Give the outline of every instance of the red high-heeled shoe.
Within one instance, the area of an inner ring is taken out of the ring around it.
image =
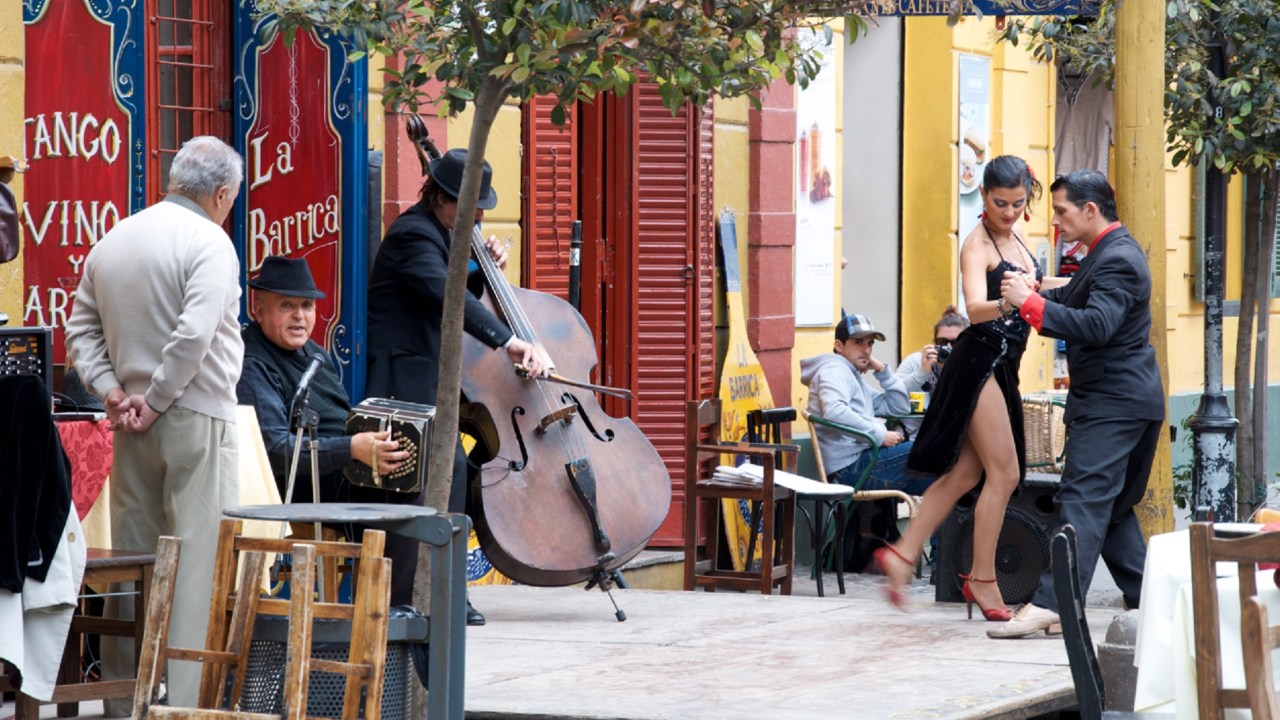
[[[962,594],[965,600],[968,614],[968,619],[972,620],[972,605],[977,604],[985,620],[995,622],[1004,622],[1011,619],[1012,613],[1008,607],[986,608],[976,599],[970,587],[970,582],[977,583],[995,583],[997,579],[982,579],[964,574],[958,574],[964,581],[962,588]]]
[[[914,563],[901,554],[893,545],[887,544],[873,551],[873,559],[885,579],[884,589],[889,602],[902,611],[907,611],[908,606],[899,586],[894,580],[894,576],[890,573],[887,561],[889,553],[910,567],[914,567]]]

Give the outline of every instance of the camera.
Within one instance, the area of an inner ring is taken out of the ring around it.
[[[936,363],[943,363],[948,359],[952,349],[950,346],[937,346],[936,351],[937,358]]]

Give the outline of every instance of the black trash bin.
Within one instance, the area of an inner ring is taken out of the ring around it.
[[[241,697],[240,711],[260,713],[281,713],[283,704],[284,674],[288,634],[288,618],[277,616],[259,616],[256,620],[246,668],[245,683]],[[427,635],[427,619],[410,606],[391,607],[388,622],[388,638],[382,701],[382,717],[386,720],[404,720],[410,717],[410,684],[415,676],[409,649],[412,643],[425,642]],[[306,715],[310,717],[341,718],[346,677],[338,674],[313,671],[310,678]],[[311,658],[338,661],[347,661],[351,634],[351,621],[317,618],[313,630]]]

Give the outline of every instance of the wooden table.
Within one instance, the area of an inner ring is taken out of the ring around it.
[[[223,512],[228,516],[243,519],[311,523],[359,524],[413,538],[428,545],[431,573],[430,616],[428,623],[428,717],[432,720],[462,718],[464,713],[466,572],[467,540],[471,527],[469,518],[460,514],[442,514],[431,508],[412,505],[365,503],[295,503],[278,505],[261,505],[230,508]]]

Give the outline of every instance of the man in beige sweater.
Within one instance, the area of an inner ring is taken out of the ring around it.
[[[112,543],[118,549],[153,551],[162,534],[183,539],[170,634],[172,644],[184,647],[202,647],[208,613],[216,536],[222,508],[236,503],[238,492],[235,392],[244,354],[238,324],[239,263],[232,243],[221,227],[231,210],[243,178],[243,161],[236,151],[213,136],[189,139],[176,155],[170,169],[169,194],[160,202],[119,222],[89,253],[67,329],[67,350],[86,385],[102,399],[115,431],[112,478],[110,491]],[[200,669],[191,663],[175,663],[168,673],[168,692],[172,705],[194,707]],[[104,649],[104,679],[132,676],[132,642]],[[106,705],[108,715],[128,715],[129,704],[120,701]],[[110,612],[131,613],[132,600],[121,600]]]

